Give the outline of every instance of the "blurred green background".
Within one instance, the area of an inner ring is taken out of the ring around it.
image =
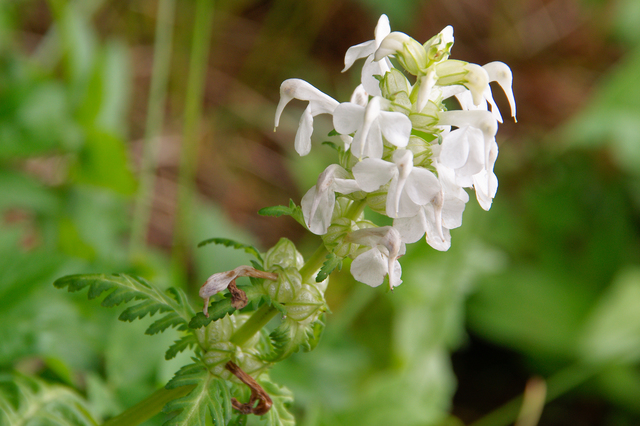
[[[282,79],[303,78],[340,101],[346,101],[359,79],[359,68],[340,74],[347,47],[371,39],[378,16],[386,12],[393,28],[424,42],[450,23],[456,30],[452,57],[482,64],[499,59],[512,67],[519,123],[504,122],[497,135],[501,152],[495,169],[501,185],[491,211],[483,212],[472,198],[467,207],[462,228],[452,231],[452,249],[440,254],[423,243],[412,245],[402,262],[404,284],[391,294],[353,282],[347,267],[333,276],[327,296],[331,311],[321,344],[311,354],[297,354],[275,368],[273,378],[295,392],[295,414],[300,425],[410,425],[511,424],[516,403],[494,411],[522,393],[530,377],[546,377],[550,403],[545,406],[539,425],[640,425],[640,2],[633,0],[428,0],[220,0],[215,2],[176,0],[0,0],[0,372],[15,370],[77,389],[98,419],[112,417],[162,386],[189,357],[186,353],[168,363],[162,355],[176,335],[144,336],[144,325],[117,322],[118,311],[52,288],[53,279],[70,273],[123,272],[139,274],[161,286],[182,286],[198,305],[197,289],[208,275],[248,262],[244,254],[213,246],[195,250],[196,243],[210,237],[228,237],[266,249],[283,236],[293,239],[308,256],[319,242],[290,219],[257,216],[259,208],[298,201],[332,159],[331,150],[318,145],[331,128],[329,120],[317,119],[314,153],[299,159],[292,146],[303,103],[292,105],[274,134],[272,121]],[[506,99],[496,90],[497,103],[506,108]],[[162,424],[161,415],[146,424]]]

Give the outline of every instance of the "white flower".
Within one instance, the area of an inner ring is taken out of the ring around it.
[[[434,197],[430,203],[421,206],[417,214],[412,217],[395,219],[393,225],[401,235],[403,243],[413,243],[417,241],[426,233],[426,241],[432,247],[443,252],[450,248],[450,230],[462,225],[462,214],[469,198],[467,193],[454,182],[454,171],[440,164],[437,167],[439,177],[442,187],[442,191]]]
[[[439,114],[439,124],[455,126],[461,128],[468,126],[478,129],[482,132],[484,155],[484,166],[481,171],[472,176],[472,180],[478,202],[484,210],[489,210],[491,206],[492,200],[496,193],[498,184],[497,178],[494,173],[493,169],[498,153],[498,146],[495,139],[495,135],[497,131],[497,122],[494,116],[488,111],[447,111]]]
[[[347,51],[345,57],[345,67],[342,72],[347,71],[357,59],[366,58],[361,74],[361,81],[367,93],[373,96],[381,96],[378,80],[373,75],[379,75],[384,76],[385,73],[391,69],[391,62],[386,58],[380,61],[374,61],[374,55],[383,39],[390,33],[390,27],[388,17],[383,14],[379,19],[374,32],[375,39],[350,47]]]
[[[401,284],[401,268],[398,258],[404,254],[406,250],[405,244],[401,240],[400,235],[396,229],[389,226],[377,228],[367,228],[354,231],[348,235],[347,239],[355,243],[369,246],[371,249],[359,255],[351,264],[351,272],[355,279],[373,287],[379,286],[384,280],[385,275],[389,275],[389,284],[391,289]]]
[[[332,114],[335,109],[339,104],[336,100],[325,94],[304,80],[298,79],[288,79],[281,84],[280,93],[280,100],[276,110],[275,121],[275,127],[278,127],[281,114],[287,104],[293,99],[297,99],[310,102],[301,117],[299,127],[295,139],[295,150],[302,156],[306,155],[310,152],[311,146],[311,136],[313,132],[313,117],[323,113],[328,114]]]
[[[440,153],[438,158],[439,162],[448,167],[455,170],[456,180],[461,186],[470,187],[472,184],[472,176],[482,171],[486,167],[485,148],[485,144],[482,131],[474,127],[468,126],[464,126],[452,131],[443,137]]]
[[[334,164],[328,167],[320,175],[318,179],[317,184],[308,191],[301,200],[301,204],[304,218],[309,230],[315,234],[320,235],[326,234],[328,228],[331,223],[332,216],[335,205],[335,192],[347,194],[360,190],[355,180],[349,178],[348,172],[338,165]]]
[[[392,163],[379,159],[369,158],[360,162],[353,167],[353,173],[356,181],[362,190],[370,193],[390,181],[387,195],[386,212],[389,217],[412,217],[418,212],[419,206],[429,203],[442,189],[436,176],[427,169],[413,166],[413,155],[411,151],[403,149],[399,149],[394,152]]]
[[[389,102],[382,98],[377,96],[371,99],[365,107],[351,102],[342,103],[336,107],[333,113],[333,124],[338,133],[345,135],[355,132],[351,147],[351,153],[359,159],[367,157],[376,158],[381,158],[383,151],[383,136],[390,143],[399,147],[406,147],[411,133],[412,124],[407,116],[399,112],[386,111],[382,109],[382,104]]]

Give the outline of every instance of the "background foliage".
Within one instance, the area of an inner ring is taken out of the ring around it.
[[[0,347],[0,394],[10,395],[19,385],[28,392],[58,396],[78,408],[73,414],[101,421],[117,414],[167,383],[180,367],[190,362],[188,352],[166,362],[163,353],[179,335],[173,329],[155,337],[142,334],[152,321],[117,322],[118,311],[101,308],[84,296],[58,291],[50,283],[65,274],[122,272],[141,276],[161,287],[178,286],[197,303],[197,289],[208,275],[249,262],[244,252],[211,245],[195,250],[196,243],[210,237],[231,238],[266,249],[284,235],[310,251],[315,244],[291,218],[259,217],[258,209],[299,199],[327,164],[330,154],[298,158],[291,148],[299,114],[293,108],[273,134],[273,115],[282,79],[301,77],[338,99],[346,101],[359,73],[339,74],[347,47],[370,39],[379,13],[387,13],[393,27],[423,41],[452,23],[457,37],[452,56],[481,64],[499,59],[512,67],[519,123],[505,123],[497,136],[501,152],[496,167],[501,189],[488,214],[469,202],[462,229],[454,231],[451,251],[442,254],[416,244],[403,260],[404,284],[391,295],[353,282],[346,272],[333,274],[327,297],[330,307],[325,334],[314,353],[295,355],[272,371],[274,380],[293,390],[295,415],[301,425],[468,424],[482,418],[485,425],[508,424],[510,408],[484,416],[520,393],[531,376],[545,376],[551,401],[541,417],[540,425],[631,425],[640,423],[640,84],[640,5],[634,0],[475,1],[297,0],[218,0],[205,29],[202,102],[189,100],[195,2],[176,1],[164,31],[168,89],[155,121],[149,121],[151,81],[162,46],[154,32],[160,12],[156,1],[64,0],[0,1]],[[14,400],[2,410],[20,412],[25,400]],[[327,121],[316,130],[317,143],[330,129]],[[163,413],[146,424],[163,424]]]

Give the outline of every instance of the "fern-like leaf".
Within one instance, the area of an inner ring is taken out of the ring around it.
[[[182,352],[188,348],[196,346],[198,342],[195,335],[191,333],[189,333],[173,343],[165,353],[165,359],[168,360],[173,359],[178,353]]]
[[[194,389],[187,395],[169,402],[162,410],[166,413],[177,412],[176,416],[166,422],[163,426],[181,426],[185,425],[196,426],[207,426],[207,416],[209,415],[215,426],[227,425],[232,415],[231,396],[225,380],[212,375],[203,364],[197,362],[181,368],[166,386],[167,389],[173,389],[182,386],[195,385]]]
[[[118,318],[123,321],[130,321],[160,312],[165,315],[151,324],[147,330],[146,334],[155,334],[163,331],[170,327],[177,327],[182,330],[186,329],[189,322],[195,312],[189,304],[185,295],[181,290],[173,288],[163,292],[143,279],[123,274],[82,274],[62,277],[54,282],[55,287],[61,289],[67,287],[69,292],[79,291],[87,287],[89,300],[96,298],[108,291],[101,304],[106,307],[115,306],[135,300],[140,300],[140,302],[125,309]]]
[[[89,413],[86,402],[72,390],[63,386],[49,384],[37,378],[15,373],[0,375],[0,425],[28,425],[52,424],[64,426],[94,426],[98,424]]]
[[[233,248],[238,249],[244,250],[245,252],[254,256],[261,262],[264,262],[260,253],[255,247],[248,245],[240,243],[236,241],[230,239],[220,238],[212,238],[203,241],[198,244],[197,247],[202,247],[209,244],[215,244]]]
[[[272,382],[268,375],[262,374],[258,380],[259,383],[268,394],[272,400],[273,405],[268,413],[259,418],[266,423],[266,426],[295,426],[295,419],[288,409],[293,404],[293,395],[291,391],[285,387],[282,387]]]
[[[290,199],[289,206],[275,206],[263,208],[258,211],[258,215],[267,216],[279,217],[284,215],[288,215],[295,219],[299,223],[303,226],[306,227],[302,211],[302,209],[293,202],[294,201]]]
[[[342,266],[342,262],[343,258],[338,257],[333,253],[329,253],[326,257],[327,260],[323,263],[323,265],[318,273],[316,277],[316,282],[321,282],[325,280],[335,269],[341,270]]]

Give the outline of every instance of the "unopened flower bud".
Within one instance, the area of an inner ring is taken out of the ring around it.
[[[285,269],[280,269],[278,273],[278,279],[274,281],[265,281],[264,287],[270,298],[280,303],[287,303],[294,299],[302,284],[302,280],[301,275],[297,269],[289,267]]]
[[[413,75],[424,73],[428,65],[428,59],[424,47],[414,39],[403,33],[399,32],[391,32],[381,43],[375,54],[374,60],[378,61],[390,55],[395,55],[403,68]]]
[[[349,256],[355,256],[360,248],[358,244],[345,240],[346,236],[353,231],[366,228],[375,227],[375,224],[369,221],[365,220],[354,221],[343,217],[332,223],[326,234],[322,236],[325,247],[337,256],[343,258]]]
[[[411,89],[409,81],[407,79],[401,71],[393,67],[389,72],[385,73],[380,84],[381,91],[383,96],[388,99],[393,96],[400,92],[409,93]]]
[[[472,95],[474,104],[479,105],[484,99],[483,92],[488,87],[489,81],[488,72],[479,65],[456,60],[447,60],[436,65],[436,71],[438,78],[437,82],[441,86],[453,85],[457,84],[462,85],[468,88]]]
[[[438,34],[433,37],[428,41],[423,46],[427,54],[428,59],[430,63],[435,63],[447,59],[454,42],[453,33],[453,27],[449,25],[446,27]]]
[[[286,238],[281,238],[277,244],[267,251],[265,256],[264,265],[266,270],[272,270],[275,265],[278,265],[283,268],[292,267],[299,270],[304,264],[304,258],[297,250],[295,244]]]
[[[312,285],[304,284],[301,288],[294,300],[286,304],[287,313],[287,317],[297,321],[302,321],[307,319],[318,312],[326,305],[324,298],[318,289]]]

